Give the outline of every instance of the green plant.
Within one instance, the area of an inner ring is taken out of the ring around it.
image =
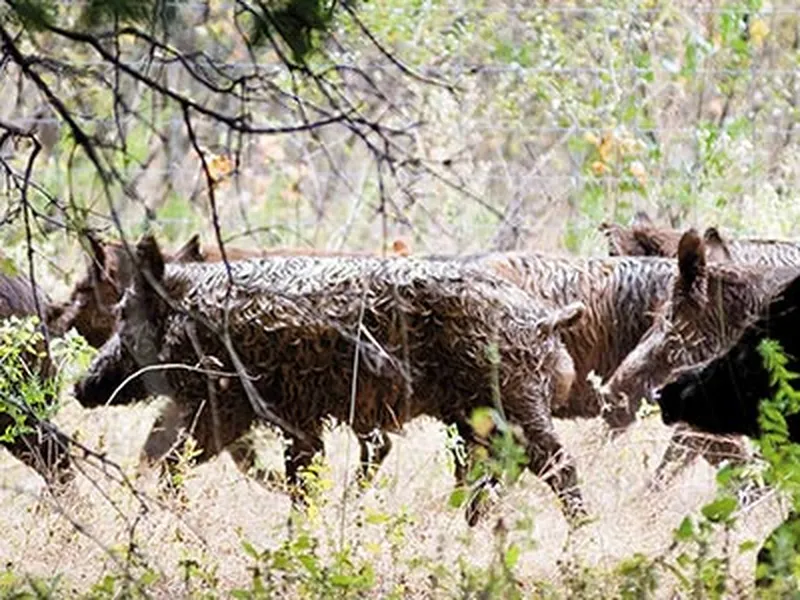
[[[38,317],[21,318],[12,316],[0,323],[0,404],[0,412],[10,417],[11,422],[0,437],[1,441],[12,442],[19,434],[32,432],[30,416],[38,420],[47,418],[54,409],[51,400],[57,393],[57,380],[42,377],[42,365],[47,356],[43,346],[44,338],[38,327]]]
[[[777,342],[766,339],[758,347],[776,392],[773,397],[762,399],[759,405],[759,423],[762,433],[756,442],[765,463],[764,469],[755,474],[765,482],[788,495],[791,507],[789,518],[770,537],[763,545],[770,557],[766,561],[760,552],[756,575],[761,589],[771,597],[783,597],[787,594],[800,594],[800,562],[797,551],[800,546],[800,522],[796,517],[800,504],[800,447],[790,441],[785,417],[800,410],[800,393],[793,388],[792,383],[799,376],[787,369],[788,360]],[[718,471],[719,493],[714,500],[702,507],[700,516],[686,516],[674,533],[675,546],[683,548],[669,569],[678,576],[682,588],[693,597],[723,598],[730,592],[730,535],[736,523],[739,504],[731,492],[754,475],[750,468],[725,466]],[[750,552],[759,545],[752,541],[745,541],[738,546],[737,553]],[[720,534],[723,538],[723,544],[718,543]]]
[[[49,355],[45,347],[45,339],[39,327],[38,317],[21,317],[11,316],[0,322],[0,413],[8,416],[11,422],[0,435],[0,441],[12,442],[19,434],[32,432],[32,422],[49,418],[59,409],[56,400],[66,379],[74,374],[75,369],[85,368],[93,353],[84,340],[73,333],[52,340]]]
[[[800,597],[800,520],[798,516],[800,509],[800,445],[791,443],[785,417],[800,411],[800,393],[793,385],[799,375],[787,369],[788,360],[779,343],[768,339],[760,344],[759,348],[771,377],[771,383],[778,388],[773,398],[762,401],[760,409],[759,424],[763,433],[757,444],[767,463],[763,476],[766,482],[787,493],[790,504],[789,516],[765,541],[759,554],[756,576],[759,587],[772,597]]]
[[[253,600],[272,597],[289,593],[302,598],[337,597],[357,597],[360,593],[369,591],[375,584],[375,572],[370,562],[356,560],[350,545],[326,555],[321,550],[320,540],[300,524],[299,532],[290,539],[284,541],[275,549],[258,550],[246,540],[241,541],[244,551],[251,560],[251,582],[249,588],[238,588],[231,593],[237,600]]]
[[[507,598],[516,599],[524,597],[522,584],[516,574],[520,553],[520,549],[518,545],[507,540],[508,532],[502,520],[498,520],[493,530],[494,544],[492,559],[488,567],[482,568],[471,566],[464,556],[459,557],[459,568],[457,588],[459,597],[466,598]]]

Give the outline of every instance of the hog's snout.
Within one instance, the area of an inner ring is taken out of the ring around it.
[[[682,390],[676,397],[676,383],[671,383],[658,391],[657,396],[657,401],[660,408],[662,421],[666,425],[672,425],[680,420],[681,405],[687,395],[690,391],[687,389]]]
[[[92,362],[85,376],[76,383],[73,389],[74,396],[81,405],[88,408],[101,406],[107,403],[122,384],[126,376],[126,362],[119,337],[115,335],[105,344]]]
[[[91,408],[101,406],[107,403],[114,392],[115,386],[108,384],[104,384],[103,379],[99,377],[94,372],[90,371],[85,377],[74,385],[73,394],[77,401],[84,407]]]

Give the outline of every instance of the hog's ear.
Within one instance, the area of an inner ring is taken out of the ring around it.
[[[607,238],[610,256],[623,256],[628,254],[627,249],[631,243],[631,232],[613,223],[603,222],[598,226],[598,230]]]
[[[575,302],[557,310],[552,311],[538,322],[539,329],[547,335],[549,335],[555,332],[560,332],[568,329],[575,325],[585,314],[586,306],[581,302]]]
[[[197,262],[205,262],[205,257],[202,251],[200,243],[200,236],[196,233],[180,248],[172,255],[172,261],[180,263]]]
[[[685,294],[694,295],[698,293],[704,294],[706,279],[706,259],[704,242],[697,231],[693,228],[685,232],[681,238],[678,247],[678,258],[680,291]]]
[[[64,313],[67,305],[63,304],[56,304],[50,303],[45,306],[45,318],[48,328],[52,329],[54,325],[61,317]]]
[[[703,238],[706,249],[707,257],[709,261],[720,262],[729,262],[733,259],[727,244],[716,227],[711,226],[705,230]]]
[[[631,227],[638,227],[653,226],[653,222],[649,216],[645,211],[640,210],[635,213],[630,223]]]
[[[163,277],[165,266],[163,256],[157,243],[154,236],[151,233],[142,237],[136,246],[136,255],[138,266],[134,282],[138,288],[149,288],[147,273],[152,277],[152,281],[160,283]]]
[[[642,229],[634,229],[631,236],[634,241],[632,246],[635,250],[634,254],[642,256],[667,257],[675,257],[677,254],[677,249],[679,238],[677,234],[669,230],[657,230],[653,228],[644,228]]]
[[[586,307],[584,303],[580,302],[574,302],[561,309],[556,311],[552,318],[554,331],[569,329],[582,319],[586,311]]]
[[[90,269],[99,280],[104,276],[104,272],[106,264],[106,259],[105,244],[98,239],[93,233],[87,231],[83,234],[88,243],[91,261]]]

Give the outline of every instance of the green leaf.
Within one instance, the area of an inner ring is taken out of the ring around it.
[[[681,523],[674,533],[674,537],[676,541],[686,541],[692,538],[694,531],[693,525],[691,520],[688,516],[683,519]]]
[[[723,486],[727,485],[732,479],[734,472],[734,468],[729,464],[719,470],[716,475],[716,479],[717,483]]]
[[[758,547],[758,542],[751,540],[746,540],[739,545],[739,552],[742,553],[750,551]]]
[[[81,24],[88,28],[96,28],[111,24],[115,22],[122,23],[141,23],[154,24],[159,20],[164,24],[176,15],[174,2],[163,2],[159,0],[88,0],[85,5],[80,18]]]
[[[357,583],[357,578],[353,576],[349,575],[339,574],[335,574],[330,577],[330,582],[334,585],[338,587],[350,587]]]
[[[311,575],[316,576],[319,572],[319,567],[316,558],[310,555],[302,555],[298,557],[299,561],[306,569]]]
[[[504,558],[504,562],[505,566],[508,570],[512,570],[516,565],[519,559],[521,551],[518,545],[512,543],[509,547],[505,553]]]
[[[30,29],[34,31],[40,31],[45,29],[54,23],[57,13],[56,8],[57,4],[51,0],[18,0],[14,5],[12,9],[15,13],[26,29]]]
[[[261,556],[260,554],[252,544],[246,540],[242,540],[241,544],[244,551],[248,556],[255,560],[259,560]]]
[[[458,488],[451,493],[448,500],[448,505],[453,508],[459,508],[463,506],[467,498],[468,490],[464,488]]]
[[[13,277],[18,275],[18,270],[13,260],[4,256],[3,258],[0,258],[0,273],[9,277]]]
[[[297,537],[293,545],[296,550],[306,550],[312,548],[313,544],[312,540],[309,535],[304,534]]]
[[[365,521],[370,524],[382,524],[386,523],[390,520],[390,516],[386,513],[375,511],[368,511],[365,517]]]
[[[275,6],[270,3],[262,3],[259,9],[250,11],[252,26],[250,32],[250,42],[254,45],[263,44],[278,37],[289,49],[295,62],[302,63],[318,46],[321,39],[327,32],[332,20],[333,14],[330,3],[325,0],[288,0]]]
[[[701,510],[702,514],[711,522],[718,522],[727,521],[739,505],[737,499],[731,496],[724,496],[704,506]]]

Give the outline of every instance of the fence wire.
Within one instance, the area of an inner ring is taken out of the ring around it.
[[[199,134],[212,159],[236,163],[219,172],[224,227],[236,231],[266,227],[290,227],[319,244],[371,246],[377,236],[407,235],[424,248],[463,250],[484,247],[564,247],[589,252],[599,220],[624,220],[642,208],[675,225],[709,221],[738,231],[794,236],[800,219],[797,123],[800,118],[800,5],[767,3],[757,9],[742,2],[669,3],[619,2],[577,7],[570,3],[496,2],[477,8],[460,1],[420,7],[391,2],[364,5],[358,14],[374,36],[392,52],[391,60],[368,45],[345,17],[322,52],[319,70],[340,69],[342,90],[380,122],[405,127],[412,142],[402,150],[408,154],[392,181],[381,179],[366,153],[353,145],[352,132],[330,129],[319,134],[241,139],[207,126]],[[139,111],[113,115],[107,102],[89,102],[91,84],[76,87],[69,77],[77,70],[110,81],[119,69],[94,52],[64,53],[42,67],[66,98],[81,108],[75,120],[114,141],[121,131],[146,138],[129,171],[132,187],[164,221],[198,228],[203,184],[197,157],[191,155],[178,111],[149,115],[146,127]],[[124,65],[199,99],[225,104],[200,86],[184,63],[213,67],[216,76],[253,77],[262,87],[291,88],[286,70],[273,53],[248,54],[234,38],[217,30],[237,4],[213,4],[217,20],[207,17],[207,2],[180,3],[186,24],[159,53],[122,51]],[[77,195],[64,170],[69,140],[63,137],[63,122],[34,94],[24,97],[14,90],[14,76],[2,88],[17,98],[0,116],[20,127],[43,131],[62,128],[50,162],[42,167],[56,196]],[[246,111],[267,124],[279,124],[301,103],[266,95]],[[398,73],[397,59],[412,73],[454,85],[454,94]],[[134,84],[125,93],[132,103],[145,101]],[[11,160],[18,151],[6,143],[0,156]],[[175,207],[188,198],[190,215]],[[377,84],[367,91],[366,77]]]

